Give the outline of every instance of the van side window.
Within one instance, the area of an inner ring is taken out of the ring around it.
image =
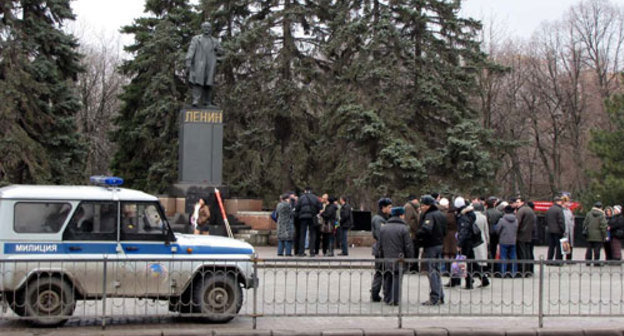
[[[115,202],[82,202],[76,210],[67,227],[63,235],[65,240],[116,240],[117,218],[117,207]]]
[[[163,240],[166,233],[166,225],[163,220],[156,204],[152,203],[131,203],[126,202],[122,203],[121,226],[121,240]]]
[[[14,231],[18,233],[58,233],[65,222],[72,208],[69,203],[32,202],[19,202],[15,204],[14,213]]]

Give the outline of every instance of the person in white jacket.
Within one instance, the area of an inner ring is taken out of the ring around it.
[[[477,246],[473,247],[474,254],[475,256],[475,260],[484,260],[488,259],[488,248],[490,241],[489,230],[487,218],[484,213],[485,211],[483,204],[479,203],[472,203],[475,210],[476,219],[475,223],[478,227],[480,229],[483,243]],[[485,262],[478,262],[478,266],[477,270],[481,273],[481,287],[485,287],[490,284],[489,280],[486,275],[483,271],[483,267],[488,264]]]
[[[573,260],[573,255],[572,255],[574,244],[574,238],[575,216],[570,208],[571,204],[570,198],[567,196],[562,196],[563,206],[563,211],[565,223],[565,228],[564,237],[568,238],[569,248],[569,253],[565,257],[566,260]]]

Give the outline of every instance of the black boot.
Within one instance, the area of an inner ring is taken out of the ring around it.
[[[453,287],[460,286],[461,282],[461,278],[451,278],[449,282],[443,286],[448,288]]]
[[[486,287],[490,285],[490,281],[489,280],[486,276],[482,276],[481,280],[481,284],[480,286],[481,288]]]

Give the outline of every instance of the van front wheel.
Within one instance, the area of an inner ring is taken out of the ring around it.
[[[233,277],[218,272],[211,275],[207,274],[198,284],[198,286],[194,292],[194,300],[199,310],[205,317],[208,321],[213,322],[222,323],[230,321],[238,313],[241,308],[242,304],[243,295],[241,287]]]

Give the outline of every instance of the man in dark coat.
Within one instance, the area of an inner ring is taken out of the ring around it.
[[[412,239],[414,250],[414,258],[420,258],[420,246],[418,242],[417,232],[419,228],[420,214],[420,207],[418,198],[415,196],[408,196],[408,202],[404,205],[405,213],[405,221],[409,228]],[[410,271],[415,272],[419,272],[419,265],[417,261],[410,266]]]
[[[220,45],[217,39],[211,36],[212,32],[212,26],[208,21],[201,24],[202,34],[194,36],[191,41],[185,60],[188,73],[188,81],[191,86],[192,96],[192,105],[197,106],[201,105],[206,106],[211,105],[211,96],[218,57],[224,54],[223,50]]]
[[[378,202],[378,213],[371,218],[371,230],[375,243],[373,244],[372,253],[375,259],[380,259],[379,238],[381,227],[385,224],[391,213],[392,205],[392,200],[389,198],[381,198]],[[372,282],[371,293],[371,299],[373,302],[377,302],[381,301],[380,292],[382,287],[383,277],[382,270],[383,266],[383,262],[375,261],[375,271]]]
[[[339,203],[341,204],[340,213],[340,221],[339,226],[341,243],[340,244],[342,252],[338,255],[344,256],[348,256],[348,234],[349,230],[353,227],[353,216],[351,207],[348,201],[347,196],[340,196]]]
[[[410,259],[414,257],[414,251],[408,227],[404,220],[404,215],[405,211],[403,207],[396,207],[391,209],[391,216],[386,223],[380,228],[378,247],[381,258],[389,259],[402,258],[406,258]],[[404,271],[401,264],[396,261],[385,261],[383,266],[384,272],[383,278],[384,284],[384,301],[389,305],[398,305],[400,300],[400,288]]]
[[[295,207],[295,211],[300,222],[299,239],[299,244],[297,254],[299,256],[305,256],[305,234],[307,229],[309,237],[310,255],[311,257],[315,256],[314,251],[315,242],[318,238],[316,234],[317,233],[315,219],[322,208],[322,205],[317,196],[313,194],[310,187],[306,187],[303,195],[299,198]]]
[[[536,224],[534,211],[529,206],[525,204],[525,200],[521,197],[516,199],[516,204],[517,210],[516,215],[518,222],[517,243],[516,241],[517,257],[518,260],[534,260],[532,237],[532,233]],[[533,263],[523,263],[521,262],[519,266],[521,275],[526,277],[533,275]]]
[[[439,211],[436,205],[436,201],[431,195],[426,195],[421,198],[421,216],[419,229],[417,233],[420,245],[423,246],[423,257],[426,259],[442,259],[442,246],[444,237],[446,234],[447,221],[446,216]],[[444,303],[444,294],[441,281],[440,266],[440,262],[428,261],[427,266],[428,277],[430,288],[429,300],[423,303],[423,305],[438,305]]]
[[[489,254],[489,259],[495,259],[499,242],[499,237],[495,230],[494,231],[494,227],[503,216],[503,212],[496,208],[497,198],[492,196],[486,200],[486,213],[485,213],[488,223],[490,237]],[[500,265],[495,263],[491,263],[489,269],[493,273],[499,271]]]
[[[561,197],[554,197],[554,203],[547,211],[545,215],[545,221],[548,229],[549,237],[549,244],[547,256],[547,260],[561,260],[563,258],[560,245],[560,240],[563,236],[565,231],[565,218],[564,216]],[[552,264],[555,265],[562,265],[560,264]]]

